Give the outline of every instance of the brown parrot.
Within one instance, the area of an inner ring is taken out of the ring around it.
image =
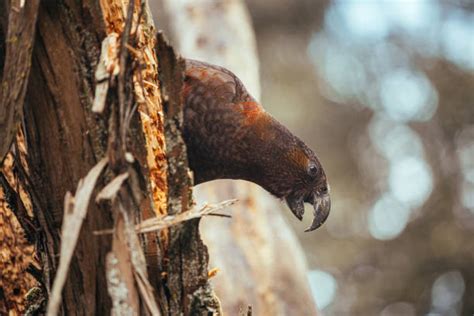
[[[256,183],[275,196],[286,201],[288,206],[298,219],[302,220],[304,212],[304,202],[312,204],[314,208],[314,219],[306,231],[314,230],[323,224],[329,214],[331,204],[327,178],[319,160],[313,151],[262,108],[248,92],[240,80],[230,71],[221,67],[193,60],[186,60],[185,80],[182,95],[184,103],[184,127],[183,134],[187,148],[189,162],[196,184],[217,179],[242,179]]]

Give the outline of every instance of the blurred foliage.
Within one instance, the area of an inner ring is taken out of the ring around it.
[[[474,252],[471,241],[474,230],[474,6],[472,1],[359,0],[326,1],[292,0],[247,0],[256,30],[261,64],[263,103],[267,109],[314,148],[320,157],[328,173],[334,203],[332,212],[325,227],[313,234],[300,234],[312,271],[308,277],[313,284],[316,300],[325,314],[380,315],[472,315],[474,311]],[[288,212],[288,221],[297,224]]]

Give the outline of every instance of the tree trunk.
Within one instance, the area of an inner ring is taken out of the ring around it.
[[[27,240],[35,244],[38,264],[32,259],[18,268],[24,273],[29,269],[36,272],[38,296],[36,303],[26,302],[23,290],[16,303],[4,295],[6,284],[0,282],[0,300],[9,301],[4,309],[21,312],[31,307],[41,314],[46,305],[40,297],[49,299],[48,313],[76,315],[137,314],[191,315],[204,314],[218,310],[219,306],[207,282],[207,250],[200,238],[197,219],[158,232],[136,233],[136,224],[168,214],[172,215],[187,211],[192,203],[191,195],[192,181],[189,176],[185,149],[180,133],[182,120],[180,92],[183,75],[182,64],[162,38],[156,36],[146,1],[42,1],[39,6],[29,80],[26,90],[23,124],[13,150],[2,167],[5,180],[0,182],[0,221],[19,221]],[[9,17],[2,12],[0,34],[0,65],[5,69],[21,70],[29,60],[14,66],[5,55],[15,44],[5,40]],[[21,255],[26,256],[29,249],[19,241]],[[88,202],[95,195],[106,202]],[[19,7],[10,6],[9,10],[24,10],[19,0]],[[0,264],[3,275],[11,267]],[[162,85],[168,93],[162,95]],[[22,235],[16,231],[12,235]]]

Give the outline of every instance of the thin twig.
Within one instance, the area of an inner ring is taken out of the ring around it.
[[[138,102],[135,102],[132,108],[127,112],[125,120],[125,126],[127,129],[128,131],[130,124],[131,120],[134,114],[138,107]],[[140,88],[142,89],[142,93],[145,98],[146,92],[146,91],[143,85],[143,80],[142,76],[141,71],[137,71],[138,79],[140,83]],[[141,64],[138,61],[139,65]]]
[[[153,232],[168,228],[189,220],[200,218],[205,216],[209,216],[230,217],[229,215],[221,214],[215,212],[225,208],[237,202],[237,200],[234,199],[221,202],[217,204],[207,204],[198,209],[196,208],[180,213],[176,215],[167,215],[159,217],[154,217],[143,221],[135,226],[136,233],[146,233]],[[104,235],[111,234],[115,231],[112,229],[106,229],[108,230],[95,231],[93,235]]]
[[[127,16],[124,31],[123,29],[120,48],[120,71],[118,79],[118,87],[119,109],[119,126],[123,128],[120,129],[121,141],[121,145],[124,153],[126,152],[125,148],[126,144],[126,134],[127,130],[124,129],[125,111],[126,96],[125,87],[125,72],[129,69],[126,67],[128,52],[126,48],[130,36],[133,18],[134,8],[135,2],[130,0],[127,12]]]
[[[141,52],[136,49],[129,44],[127,43],[126,42],[125,46],[127,49],[135,55],[135,57],[140,57],[141,53]]]
[[[123,127],[125,135],[123,135],[124,141],[125,143],[125,139],[126,133],[129,129],[131,119],[133,116],[138,107],[138,102],[135,101],[132,107],[127,107],[126,112],[124,115],[124,123]],[[140,11],[138,12],[138,16],[135,30],[134,30],[133,34],[137,34],[139,25],[140,25],[140,21],[143,15],[144,9],[144,3],[143,1],[140,7]],[[127,40],[126,44],[125,42],[125,47],[131,51],[138,57],[142,56],[142,54],[136,50],[136,49],[129,45]],[[137,71],[137,73],[141,78],[141,71]],[[143,96],[145,96],[145,92],[143,89]],[[136,41],[136,36],[135,39]]]
[[[206,215],[209,216],[221,217],[225,218],[232,218],[232,216],[227,214],[217,213],[210,213]]]

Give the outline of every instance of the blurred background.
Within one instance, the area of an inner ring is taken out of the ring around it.
[[[314,234],[303,234],[298,222],[285,212],[302,242],[311,272],[309,276],[319,307],[325,314],[384,315],[472,315],[474,311],[474,1],[386,0],[344,0],[340,1],[282,0],[265,1],[249,0],[248,5],[255,29],[261,66],[262,102],[269,111],[315,149],[327,172],[331,186],[333,208],[327,223]]]
[[[308,278],[319,308],[326,315],[474,315],[474,1],[434,0],[346,0],[336,1],[314,0],[246,0],[256,34],[264,107],[315,150],[323,163],[330,182],[333,206],[329,219],[323,227],[313,233],[303,233],[304,226],[293,217],[282,203],[281,210],[301,241],[309,267]],[[309,220],[310,208],[305,211]]]

